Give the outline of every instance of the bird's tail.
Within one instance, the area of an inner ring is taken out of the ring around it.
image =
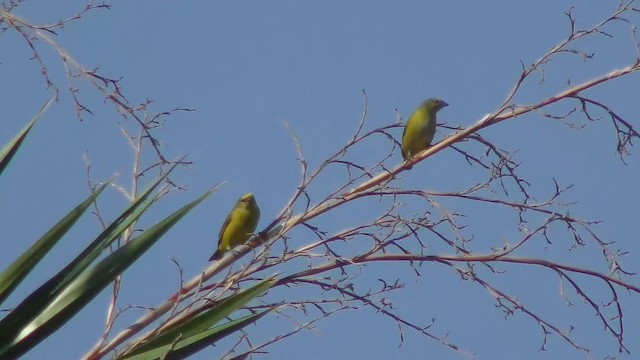
[[[222,257],[223,253],[224,252],[220,249],[217,249],[215,253],[210,257],[209,261],[213,261],[218,260]]]

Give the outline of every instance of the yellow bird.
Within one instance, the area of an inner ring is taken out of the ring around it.
[[[224,253],[230,250],[234,247],[245,243],[255,231],[260,217],[260,210],[252,193],[248,193],[239,198],[239,199],[227,217],[219,233],[219,241],[217,250],[211,257],[209,261],[220,259]]]
[[[401,149],[403,158],[406,161],[428,147],[433,139],[436,131],[436,113],[441,109],[449,105],[445,101],[434,98],[429,98],[421,103],[421,104],[408,119],[403,132]]]

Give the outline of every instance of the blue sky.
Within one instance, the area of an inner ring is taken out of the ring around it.
[[[342,146],[355,130],[363,108],[363,88],[368,96],[367,128],[391,124],[397,112],[405,119],[424,98],[439,97],[451,104],[439,114],[441,123],[468,126],[500,105],[521,72],[520,61],[528,65],[569,34],[566,12],[573,4],[578,28],[589,27],[614,10],[617,1],[543,2],[422,2],[245,2],[114,2],[112,9],[95,11],[68,25],[54,38],[87,68],[98,67],[102,74],[118,79],[132,102],[153,99],[152,112],[187,106],[197,111],[173,115],[157,133],[169,157],[188,156],[194,167],[180,171],[175,180],[190,187],[188,191],[170,196],[142,223],[148,225],[216,183],[227,181],[221,190],[178,225],[125,275],[120,305],[154,306],[178,288],[179,280],[172,257],[182,265],[187,279],[200,273],[214,247],[219,226],[239,195],[254,191],[263,213],[260,227],[269,223],[296,189],[300,175],[294,146],[284,122],[297,134],[311,169]],[[80,97],[95,113],[78,122],[68,92],[48,111],[0,183],[0,216],[5,237],[0,266],[5,266],[87,193],[85,154],[91,159],[93,180],[104,180],[118,173],[118,183],[128,187],[132,154],[117,125],[124,121],[92,88],[80,84]],[[630,253],[621,259],[629,271],[640,271],[637,218],[639,165],[635,148],[624,166],[615,153],[615,133],[608,118],[592,123],[579,114],[571,119],[585,128],[574,129],[539,115],[527,115],[484,130],[482,135],[516,156],[522,175],[532,183],[532,191],[541,201],[552,189],[554,179],[572,189],[562,198],[572,216],[604,221],[594,228],[600,236]],[[549,337],[546,352],[538,352],[543,337],[538,325],[521,314],[505,319],[484,290],[443,266],[425,265],[419,278],[406,265],[385,263],[367,266],[357,284],[362,289],[379,286],[378,278],[402,278],[407,287],[389,295],[398,313],[425,324],[435,317],[434,331],[483,359],[575,359],[586,358],[556,336]],[[395,323],[369,309],[343,312],[316,324],[316,328],[271,346],[261,359],[301,358],[312,359],[341,358],[461,359],[465,357],[405,328],[402,347]],[[591,346],[597,359],[617,349],[589,308],[571,293],[575,306],[567,307],[560,296],[557,276],[548,270],[503,266],[509,272],[495,282],[566,329],[573,324],[576,341]],[[597,37],[577,44],[596,57],[586,62],[570,56],[558,57],[545,67],[545,83],[535,74],[515,100],[523,105],[548,97],[565,88],[569,76],[574,84],[633,63],[636,56],[628,24],[618,23],[608,29],[615,38]],[[9,140],[49,97],[29,49],[14,32],[0,35],[0,144]],[[101,333],[108,295],[107,291],[75,319],[24,358],[76,358],[87,351]],[[431,190],[455,190],[478,181],[480,172],[448,149],[401,175],[407,187]],[[443,202],[453,210],[467,213],[473,248],[482,253],[518,237],[514,212],[450,201]],[[559,226],[552,246],[538,243],[517,255],[547,258],[604,272],[608,271],[594,245],[570,251],[570,240]],[[96,233],[97,221],[89,215],[18,291],[25,295],[68,260]],[[638,75],[634,74],[588,91],[585,95],[606,103],[626,119],[637,124]],[[28,0],[13,12],[35,23],[49,23],[69,16],[85,6],[82,1],[53,2]],[[317,220],[316,225],[335,231],[376,216],[385,207],[357,204]],[[620,292],[624,306],[627,347],[638,357],[640,329],[638,296]],[[248,330],[257,342],[293,328],[285,319],[272,317]],[[353,156],[363,163],[372,163],[388,152],[389,143],[381,141],[364,147]],[[64,69],[51,50],[40,46],[53,81],[65,88]],[[105,216],[113,216],[125,203],[114,189],[104,199]],[[327,192],[344,181],[336,171],[312,191]],[[585,279],[587,289],[606,300],[603,284]],[[200,352],[196,359],[216,358],[225,345]],[[142,314],[142,310],[130,310],[118,324],[124,326]],[[291,240],[300,245],[312,241],[308,233],[298,232]],[[405,213],[420,212],[419,204],[408,202]],[[548,110],[560,112],[574,105],[558,104]],[[440,141],[449,131],[441,129],[435,140]],[[316,294],[315,290],[301,290],[295,295]],[[390,164],[400,162],[399,151]],[[290,296],[278,290],[272,296]]]

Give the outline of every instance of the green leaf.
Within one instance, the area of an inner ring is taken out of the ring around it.
[[[23,142],[30,131],[37,121],[44,113],[53,102],[55,100],[55,96],[52,96],[47,102],[25,127],[21,130],[19,134],[14,137],[0,152],[0,174],[2,174],[4,170],[8,165],[13,157],[17,152]]]
[[[159,239],[191,210],[214,192],[216,187],[192,202],[184,206],[128,243],[115,251],[95,266],[83,272],[70,284],[49,304],[47,308],[17,334],[8,345],[0,349],[0,359],[11,359],[19,357],[58,329],[72,318],[116,278],[140,257]]]
[[[47,307],[56,296],[83,271],[101,255],[102,251],[120,236],[124,230],[136,221],[148,207],[152,204],[153,200],[149,200],[150,195],[156,188],[176,166],[176,164],[167,170],[165,175],[160,177],[109,226],[79,255],[63,269],[27,297],[10,313],[0,321],[0,333],[4,335],[0,344],[0,350],[11,342],[24,327]]]
[[[0,274],[0,304],[4,301],[41,260],[58,242],[77,221],[91,205],[106,187],[109,183],[106,183],[77,206],[48,231]]]
[[[273,310],[272,308],[256,314],[253,314],[195,334],[187,337],[179,337],[170,343],[147,351],[139,354],[115,359],[142,360],[150,360],[155,359],[172,360],[185,359],[221,339],[240,330],[245,327],[255,322]]]
[[[127,352],[126,356],[130,356],[158,348],[170,345],[177,339],[181,337],[186,338],[199,333],[208,329],[247,304],[251,300],[261,295],[275,283],[275,279],[270,278],[260,282],[246,290],[239,292],[224,299],[210,309],[190,318],[183,322],[174,325],[163,331],[152,339],[137,346]]]
[[[108,247],[122,235],[126,229],[133,225],[153,203],[156,199],[151,196],[158,186],[167,178],[180,162],[183,158],[174,163],[163,175],[158,177],[128,208],[105,229],[102,232],[90,245],[60,272],[61,281],[54,289],[60,290],[73,280],[102,254],[102,251]]]
[[[246,360],[251,354],[251,352],[249,351],[242,354],[236,356],[232,358],[226,360]]]

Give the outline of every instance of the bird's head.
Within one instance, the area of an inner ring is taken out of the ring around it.
[[[434,98],[430,98],[426,100],[421,105],[429,111],[431,111],[436,112],[445,107],[449,106],[449,104],[444,101],[440,99]]]
[[[253,193],[248,193],[240,197],[239,202],[245,203],[249,203],[253,201],[255,201],[255,197],[254,197]]]

